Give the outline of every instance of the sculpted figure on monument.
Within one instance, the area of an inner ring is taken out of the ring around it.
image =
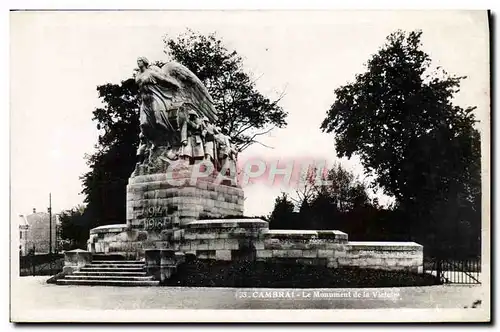
[[[215,165],[216,158],[215,147],[215,134],[214,130],[215,128],[213,124],[212,125],[206,116],[202,120],[203,126],[202,135],[204,142],[204,147],[205,159],[211,162]]]
[[[180,154],[183,159],[190,161],[191,164],[196,163],[196,161],[203,160],[204,156],[204,143],[202,140],[202,136],[203,124],[197,113],[193,110],[189,110],[187,119],[183,123],[181,130],[181,143],[182,145]]]
[[[219,171],[226,162],[229,155],[230,150],[229,149],[229,140],[227,136],[222,133],[221,129],[217,126],[215,126],[214,129],[217,155],[217,169],[218,167]]]
[[[229,141],[229,154],[227,160],[228,163],[230,163],[229,167],[229,171],[233,173],[228,174],[236,180],[237,174],[236,172],[237,168],[237,161],[238,151],[234,145]]]
[[[175,131],[174,124],[171,123],[172,118],[178,116],[173,111],[176,107],[176,95],[175,91],[180,88],[176,81],[162,72],[161,69],[155,66],[150,66],[149,62],[146,58],[142,57],[137,60],[139,71],[136,75],[135,79],[139,87],[139,92],[141,101],[139,118],[141,133],[146,140],[146,144],[153,150],[158,146],[162,146],[172,142],[172,137],[168,134]]]
[[[189,159],[192,164],[194,160],[205,158],[204,146],[205,142],[202,141],[202,133],[204,126],[204,122],[213,123],[217,121],[216,110],[212,99],[203,83],[186,67],[176,62],[169,62],[161,67],[151,65],[146,58],[141,57],[137,59],[138,70],[134,78],[139,87],[140,101],[140,128],[141,132],[140,143],[137,153],[139,158],[138,165],[150,165],[157,164],[159,160],[168,163],[179,158]],[[208,121],[201,121],[204,117]]]
[[[236,176],[236,172],[237,152],[235,147],[231,143],[229,136],[223,134],[221,130],[218,126],[214,126],[214,136],[216,144],[217,156],[217,171],[226,170],[224,175],[234,177]]]

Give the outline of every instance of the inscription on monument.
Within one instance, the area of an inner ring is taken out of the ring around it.
[[[143,221],[143,228],[146,230],[161,230],[169,228],[171,228],[172,222],[172,218],[170,217],[157,217],[155,218],[148,218]]]
[[[171,228],[173,221],[173,216],[168,216],[168,208],[161,206],[152,206],[144,209],[139,217],[144,218],[143,223],[143,229],[151,231],[160,231],[164,229]]]

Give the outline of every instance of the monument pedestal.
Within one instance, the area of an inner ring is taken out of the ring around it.
[[[184,228],[188,223],[199,219],[214,218],[221,218],[229,216],[243,216],[244,191],[239,187],[226,184],[218,178],[213,176],[198,177],[192,176],[193,172],[188,171],[175,174],[169,172],[136,176],[130,178],[127,188],[127,223],[131,229],[152,230],[160,231],[166,229]]]
[[[148,174],[140,173],[131,177],[127,189],[127,228],[130,234],[129,241],[136,242],[141,247],[141,251],[148,249],[169,249],[178,250],[183,237],[184,228],[191,222],[201,219],[236,217],[243,215],[244,194],[242,189],[229,179],[225,177],[204,174],[203,164],[182,166],[159,173]]]

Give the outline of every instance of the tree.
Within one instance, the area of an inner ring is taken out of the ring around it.
[[[67,210],[60,214],[60,230],[59,228],[60,239],[62,243],[62,249],[67,250],[76,249],[74,248],[86,249],[86,243],[91,226],[88,222],[88,219],[84,217],[85,206],[78,206],[72,209]]]
[[[272,229],[291,229],[295,228],[296,220],[297,216],[294,212],[294,203],[291,201],[286,193],[282,193],[281,196],[276,197],[274,208],[269,218],[269,227]]]
[[[305,205],[300,206],[300,219],[304,228],[315,229],[334,229],[345,228],[346,220],[350,214],[356,213],[371,205],[366,185],[360,181],[353,173],[345,169],[338,163],[331,168],[326,176],[327,185],[320,185],[314,184],[314,194],[306,201],[304,201]],[[315,182],[315,178],[310,178],[311,181]]]
[[[371,204],[366,184],[362,182],[351,172],[345,169],[338,163],[330,169],[327,175],[327,179],[331,184],[327,186],[321,186],[319,189],[319,194],[329,197],[336,210],[340,212],[349,212],[354,210],[357,208],[366,206]]]
[[[318,168],[314,166],[309,166],[301,176],[300,181],[294,195],[290,197],[296,207],[301,211],[307,209],[312,200],[318,193],[319,188],[316,180],[318,175]]]
[[[292,198],[283,192],[276,200],[270,219],[270,227],[277,228],[320,229],[338,229],[346,227],[347,221],[352,214],[358,214],[366,208],[379,208],[370,201],[367,187],[351,172],[343,168],[340,164],[335,164],[326,175],[326,184],[317,182],[318,176],[316,167],[310,167],[303,175],[303,181]],[[294,209],[298,209],[298,213],[293,213]]]
[[[92,155],[87,157],[87,162],[91,170],[82,176],[86,205],[85,216],[94,227],[107,224],[122,223],[126,220],[126,188],[129,177],[134,169],[136,161],[136,150],[138,145],[139,125],[138,113],[139,105],[137,98],[137,87],[133,79],[124,80],[120,85],[112,84],[106,84],[96,88],[103,103],[103,107],[95,109],[93,120],[97,122],[97,128],[101,130],[96,147],[97,151]]]
[[[276,99],[272,101],[256,89],[255,80],[244,70],[243,59],[236,51],[227,49],[214,33],[204,36],[189,30],[176,38],[165,37],[166,53],[174,60],[183,64],[192,71],[204,83],[214,100],[219,117],[218,124],[224,133],[230,136],[231,140],[240,151],[255,143],[263,144],[256,139],[269,132],[275,127],[281,128],[285,126],[287,113],[277,104],[285,94],[283,93]]]
[[[190,31],[175,38],[165,38],[166,51],[172,59],[185,65],[197,75],[207,87],[214,100],[219,114],[219,125],[225,134],[229,135],[240,151],[257,142],[257,138],[276,127],[285,127],[287,114],[278,104],[280,97],[273,101],[258,92],[250,74],[244,71],[242,58],[234,51],[227,50],[221,41],[213,34],[206,37]],[[84,198],[87,205],[84,215],[93,226],[124,222],[126,218],[126,184],[135,166],[139,132],[139,121],[138,117],[139,103],[135,81],[131,77],[118,84],[106,84],[96,87],[103,106],[93,111],[93,120],[97,122],[97,127],[100,131],[95,153],[86,157],[91,170],[82,176]],[[160,62],[155,63],[161,66]]]
[[[395,197],[399,208],[406,212],[412,233],[419,239],[430,242],[439,242],[436,236],[458,225],[456,211],[459,206],[474,209],[480,196],[480,145],[479,134],[474,127],[475,119],[473,113],[474,107],[463,108],[452,104],[453,97],[459,90],[460,82],[464,77],[450,75],[440,68],[432,69],[430,56],[422,50],[420,30],[407,33],[398,31],[388,36],[386,44],[367,62],[367,72],[355,76],[355,81],[335,89],[336,100],[330,108],[321,126],[322,131],[335,133],[336,152],[339,157],[358,155],[366,171],[376,176],[376,182],[386,193]],[[477,209],[471,222],[480,225],[480,215]]]

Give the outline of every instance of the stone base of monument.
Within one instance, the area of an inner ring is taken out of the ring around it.
[[[160,281],[161,284],[165,283],[176,271],[178,265],[184,262],[184,254],[181,252],[176,252],[176,250],[170,249],[149,249],[145,251],[145,266],[147,274],[151,276],[156,280]]]
[[[118,225],[108,226],[108,234],[101,228],[92,230],[93,236],[88,249],[96,254],[109,253],[123,253],[127,256],[144,257],[149,273],[162,283],[171,276],[186,254],[201,260],[208,260],[233,262],[248,261],[321,266],[334,269],[343,268],[356,268],[423,273],[423,246],[413,242],[361,242],[349,241],[346,233],[336,230],[270,230],[266,221],[259,219],[235,219],[196,220],[185,225],[180,231],[179,238],[170,241],[142,242],[129,235],[136,231],[128,229],[126,225]]]
[[[423,247],[417,243],[411,242],[350,242],[346,233],[335,230],[269,230],[266,222],[259,219],[222,219],[220,220],[202,220],[190,223],[186,228],[180,250],[196,254],[198,259],[235,260],[245,259],[249,260],[304,264],[309,265],[320,265],[333,268],[346,267],[356,267],[391,270],[405,270],[415,272],[423,272]]]
[[[186,256],[201,261],[215,261],[239,264],[249,262],[268,264],[294,264],[314,266],[331,269],[352,268],[400,271],[423,272],[423,246],[412,242],[350,242],[346,233],[336,230],[270,230],[267,221],[242,217],[244,196],[241,188],[227,178],[202,174],[201,165],[181,165],[178,169],[152,174],[144,170],[133,174],[127,187],[127,223],[97,227],[90,231],[88,249],[92,254],[107,255],[120,255],[126,259],[144,262],[147,274],[162,284],[173,275]]]
[[[90,230],[90,236],[87,242],[87,249],[94,254],[111,255],[118,255],[128,259],[140,260],[145,258],[145,251],[149,249],[161,249],[178,251],[180,242],[182,238],[184,230],[181,229],[160,231],[131,229],[129,225],[125,224],[116,224],[112,225],[101,226]]]
[[[201,259],[210,259],[230,261],[233,260],[254,260],[256,257],[256,250],[262,247],[263,243],[263,233],[268,231],[268,223],[260,219],[218,219],[216,220],[201,220],[192,222],[187,225],[184,232],[184,237],[180,245],[180,250],[185,252],[194,254]]]
[[[202,167],[197,165],[190,165],[178,171],[163,173],[134,176],[130,178],[127,188],[127,223],[131,229],[164,229],[167,223],[171,228],[182,228],[190,222],[205,218],[219,218],[229,216],[242,216],[243,212],[244,195],[243,190],[223,177],[215,176],[200,176],[200,171],[195,167]]]

